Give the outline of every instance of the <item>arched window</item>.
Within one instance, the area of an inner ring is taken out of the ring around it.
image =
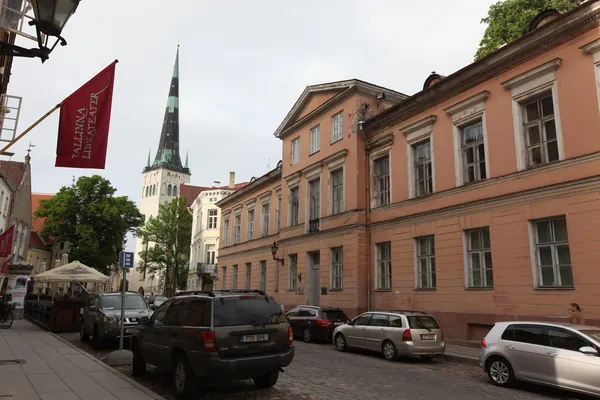
[[[177,186],[174,185],[173,188],[173,196],[177,196]]]
[[[152,195],[156,195],[156,185],[155,183],[152,187]]]
[[[148,197],[148,186],[146,186],[145,189],[145,196],[143,197]]]
[[[172,187],[169,183],[167,190],[167,195],[171,196],[172,194]]]

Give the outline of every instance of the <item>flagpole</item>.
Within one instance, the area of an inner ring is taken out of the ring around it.
[[[3,148],[0,151],[0,155],[1,155],[8,149],[33,129],[40,123],[48,117],[54,112],[61,107],[61,103],[59,103],[25,130],[22,133],[16,137]]]

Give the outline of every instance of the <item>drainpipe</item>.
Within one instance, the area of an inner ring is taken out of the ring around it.
[[[363,129],[363,121],[359,121],[359,128],[362,133],[363,131],[363,138],[365,142],[365,151],[366,173],[367,180],[366,185],[366,202],[365,215],[366,219],[365,223],[366,227],[366,256],[367,260],[366,264],[367,268],[367,278],[366,301],[366,311],[371,311],[371,285],[372,269],[371,260],[372,262],[370,240],[371,242],[370,221],[370,211],[371,187],[369,153],[369,149],[367,136]]]

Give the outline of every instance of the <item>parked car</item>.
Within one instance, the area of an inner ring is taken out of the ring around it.
[[[121,292],[115,292],[113,293],[94,293],[89,295],[81,317],[80,340],[87,341],[91,336],[92,342],[95,346],[99,346],[103,341],[120,338],[121,303],[123,296]],[[126,292],[125,297],[124,337],[130,337],[135,327],[140,319],[148,318],[152,313],[144,299],[138,292]]]
[[[157,308],[168,299],[168,297],[161,295],[156,295],[152,300],[152,297],[148,295],[147,294],[144,298],[151,309],[154,310]]]
[[[343,324],[349,321],[349,319],[342,309],[331,307],[324,307],[305,305],[301,305],[292,309],[286,313],[286,317],[292,328],[295,337],[302,337],[305,342],[310,342],[314,340],[331,341],[334,329],[338,326]]]
[[[175,390],[178,395],[187,398],[195,398],[201,391],[200,382],[241,380],[250,379],[260,388],[270,388],[276,384],[280,372],[292,362],[295,353],[292,332],[279,304],[270,296],[260,291],[217,291],[211,292],[192,291],[181,293],[163,303],[147,322],[140,323],[135,329],[132,340],[133,362],[133,374],[137,376],[145,372],[147,363],[172,370]]]
[[[497,322],[481,342],[482,350],[480,365],[487,374],[491,382],[498,386],[511,386],[517,381],[526,381],[565,389],[588,395],[600,395],[600,328],[590,326],[556,323],[516,321],[512,322]]]
[[[335,328],[333,335],[333,341],[338,351],[345,351],[352,348],[369,350],[381,352],[384,358],[390,362],[401,356],[419,356],[425,360],[432,360],[434,356],[444,354],[445,346],[442,329],[432,315],[417,311],[395,310],[397,311],[376,311],[363,313],[348,323]]]

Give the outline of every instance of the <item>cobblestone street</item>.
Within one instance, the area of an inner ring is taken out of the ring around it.
[[[203,398],[219,400],[248,399],[272,400],[293,398],[301,400],[309,400],[332,399],[336,400],[357,399],[451,399],[585,399],[569,393],[529,385],[511,390],[498,388],[490,384],[481,370],[475,365],[451,362],[444,360],[429,362],[417,360],[402,360],[391,364],[377,355],[337,352],[332,345],[296,343],[296,355],[290,367],[281,375],[277,385],[271,390],[257,390],[251,381],[208,387]],[[148,373],[138,381],[169,400],[173,400],[169,373],[150,367]],[[109,348],[101,351],[94,350],[87,344],[80,344],[78,333],[69,333],[59,335],[97,357],[101,358],[113,349]],[[120,367],[116,369],[131,377],[131,367]]]

